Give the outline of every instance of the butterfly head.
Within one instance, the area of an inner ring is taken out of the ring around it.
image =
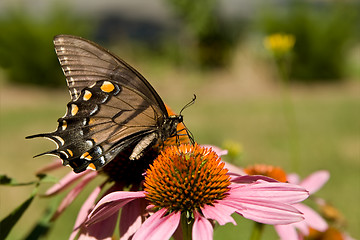
[[[187,136],[191,143],[193,144],[195,143],[194,138],[192,134],[186,126],[183,120],[183,116],[182,114],[183,110],[195,103],[196,97],[195,93],[193,99],[182,108],[179,115],[170,115],[168,119],[167,118],[168,123],[163,125],[166,127],[166,132],[170,134],[166,137],[172,137],[176,136],[177,142],[180,142],[179,139],[180,136]]]

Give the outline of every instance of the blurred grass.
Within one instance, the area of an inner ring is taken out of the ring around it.
[[[198,97],[196,104],[184,112],[185,121],[199,143],[220,145],[227,140],[240,141],[244,150],[243,157],[235,162],[241,166],[258,163],[265,163],[282,166],[286,171],[291,171],[288,131],[282,111],[280,92],[271,71],[256,60],[249,58],[246,51],[240,51],[232,68],[222,71],[205,73],[175,69],[171,65],[156,60],[152,61],[135,59],[129,62],[147,78],[167,103],[177,112],[191,99],[194,92]],[[360,119],[359,104],[359,81],[346,81],[340,84],[303,86],[305,85],[293,85],[291,91],[299,130],[300,164],[299,174],[303,177],[318,169],[328,169],[331,174],[331,179],[317,195],[326,199],[344,214],[348,222],[348,231],[354,238],[359,238],[360,195],[359,126]],[[44,140],[25,141],[24,137],[35,133],[51,131],[56,128],[56,120],[64,114],[66,104],[69,98],[65,85],[61,90],[50,90],[46,88],[25,87],[5,84],[1,79],[0,150],[1,173],[5,173],[22,181],[32,180],[36,169],[50,162],[52,158],[46,157],[32,159],[33,155],[54,147],[51,142]],[[70,233],[78,211],[87,194],[82,194],[55,223],[48,239],[65,239]],[[31,188],[24,187],[14,188],[0,187],[0,219],[5,216],[29,195]],[[12,233],[9,239],[19,239],[28,233],[35,221],[40,217],[49,201],[48,199],[37,199]],[[252,222],[236,217],[239,222],[238,226],[227,225],[215,230],[215,239],[247,239],[251,232]],[[269,226],[263,239],[276,239],[273,229]],[[59,177],[70,169],[64,168],[56,175]],[[88,194],[91,190],[91,186],[86,189]]]

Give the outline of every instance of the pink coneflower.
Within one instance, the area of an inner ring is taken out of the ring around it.
[[[300,234],[304,236],[308,236],[310,228],[314,229],[320,232],[324,232],[328,227],[328,225],[324,219],[315,211],[311,208],[304,204],[299,203],[292,205],[301,211],[304,215],[304,220],[300,222],[286,225],[279,225],[275,226],[275,229],[279,235],[281,239],[297,239],[296,236],[299,236],[295,229],[299,230]],[[299,177],[295,174],[291,174],[287,176],[288,182],[299,185],[303,187],[308,190],[310,195],[316,192],[328,181],[329,177],[329,171],[318,171],[313,173],[303,180],[299,182]]]
[[[314,229],[310,227],[309,231],[309,235],[305,236],[302,236],[304,240],[354,240],[348,233],[344,231],[345,225],[346,225],[346,221],[343,215],[337,209],[322,198],[315,198],[315,201],[320,208],[320,214],[326,219],[330,226],[324,231],[319,231]]]
[[[326,171],[318,171],[312,174],[306,178],[302,181],[299,181],[299,176],[295,174],[287,174],[280,167],[276,167],[262,164],[258,164],[253,166],[243,169],[244,172],[251,175],[262,175],[270,177],[282,182],[287,182],[298,185],[304,187],[308,191],[310,195],[317,191],[328,181],[329,177],[329,173]],[[304,220],[299,222],[294,223],[285,225],[276,225],[275,229],[281,239],[287,239],[285,240],[294,239],[299,239],[299,235],[304,236],[308,236],[311,228],[320,232],[324,232],[328,227],[326,221],[316,212],[312,209],[306,205],[299,203],[291,205],[293,206],[304,214]]]
[[[165,149],[157,158],[147,171],[144,184],[144,191],[129,192],[119,191],[110,193],[100,200],[90,214],[86,224],[87,228],[95,232],[105,225],[100,223],[114,224],[116,220],[112,218],[113,214],[126,205],[143,200],[147,201],[147,209],[151,216],[147,217],[127,210],[128,222],[123,222],[123,226],[127,226],[126,236],[130,237],[134,233],[132,239],[169,239],[180,228],[185,239],[212,239],[213,231],[212,220],[216,221],[221,225],[230,222],[236,224],[231,215],[236,212],[246,218],[259,222],[269,224],[288,224],[303,220],[302,214],[291,205],[305,199],[308,195],[307,191],[300,186],[286,183],[264,181],[259,177],[243,176],[245,183],[241,183],[241,176],[237,179],[239,183],[232,183],[223,162],[212,150],[196,145],[188,145],[172,146]],[[146,219],[141,225],[141,217]]]
[[[97,238],[101,238],[106,234],[110,237],[113,233],[115,228],[115,224],[107,224],[105,228],[101,231],[96,232],[90,231],[83,226],[84,221],[87,219],[88,215],[95,205],[98,199],[112,192],[126,189],[137,190],[141,189],[141,183],[144,178],[143,174],[146,170],[151,162],[156,158],[158,152],[150,150],[146,152],[142,159],[137,161],[130,161],[124,156],[120,155],[107,165],[100,171],[87,170],[78,174],[70,172],[66,175],[57,183],[48,189],[43,196],[49,197],[58,194],[70,188],[71,189],[62,200],[58,208],[52,218],[53,221],[62,214],[66,209],[79,195],[89,183],[100,175],[105,176],[103,183],[95,187],[83,204],[78,214],[70,239],[73,239],[80,234],[79,238],[90,236]],[[63,167],[59,160],[54,163],[49,165],[38,171],[40,173],[45,173]],[[116,221],[120,212],[114,212],[113,217]],[[136,212],[140,215],[145,209],[144,207]],[[123,213],[125,212],[130,205],[123,207]]]
[[[305,240],[356,240],[347,234],[348,233],[343,232],[337,228],[333,227],[328,227],[326,230],[321,232],[311,228],[310,227],[308,236],[302,236],[298,239]]]

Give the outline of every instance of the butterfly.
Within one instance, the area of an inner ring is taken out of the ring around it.
[[[177,138],[182,134],[178,133],[183,130],[193,144],[193,137],[186,127],[179,130],[178,126],[183,125],[182,110],[193,103],[196,97],[181,110],[179,115],[170,115],[163,101],[147,80],[137,71],[123,60],[97,44],[80,37],[68,35],[56,35],[54,39],[55,50],[66,79],[72,100],[67,105],[67,110],[64,116],[58,119],[58,127],[54,132],[37,134],[26,137],[27,139],[41,137],[47,138],[55,142],[57,148],[40,154],[34,157],[46,154],[55,155],[63,160],[63,165],[70,165],[76,174],[88,169],[98,170],[102,168],[119,154],[132,148],[129,160],[135,160],[140,159],[146,149],[156,144],[162,144],[173,137]]]

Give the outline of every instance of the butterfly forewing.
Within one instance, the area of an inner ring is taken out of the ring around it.
[[[97,44],[75,36],[59,35],[54,38],[55,49],[66,78],[72,100],[67,105],[67,111],[64,117],[58,119],[58,128],[55,132],[34,135],[26,138],[43,137],[51,139],[57,144],[57,149],[42,154],[55,154],[64,161],[64,165],[70,165],[76,173],[83,171],[87,168],[100,169],[119,154],[130,147],[134,148],[128,159],[137,159],[142,156],[144,149],[153,144],[163,145],[165,141],[177,134],[177,125],[182,121],[182,117],[170,116],[161,98],[143,76],[125,62]]]
[[[54,38],[54,43],[56,52],[66,78],[72,99],[75,100],[79,95],[82,89],[91,85],[100,80],[104,80],[113,81],[138,91],[149,98],[155,104],[160,107],[164,114],[167,114],[165,106],[161,99],[153,88],[140,73],[125,62],[105,49],[98,45],[85,39],[74,36],[64,35],[59,35]]]
[[[76,172],[82,171],[92,162],[96,169],[100,168],[110,161],[121,151],[131,144],[135,143],[145,136],[156,131],[159,124],[164,120],[161,111],[157,106],[153,106],[149,100],[137,91],[118,84],[104,81],[99,81],[93,86],[84,88],[76,100],[69,102],[66,115],[58,120],[59,125],[56,131],[52,133],[41,135],[58,142],[58,148],[48,153],[54,154],[60,157],[64,160],[64,164],[68,164],[73,167]],[[102,91],[102,87],[106,84],[115,86],[113,90],[109,92]]]

